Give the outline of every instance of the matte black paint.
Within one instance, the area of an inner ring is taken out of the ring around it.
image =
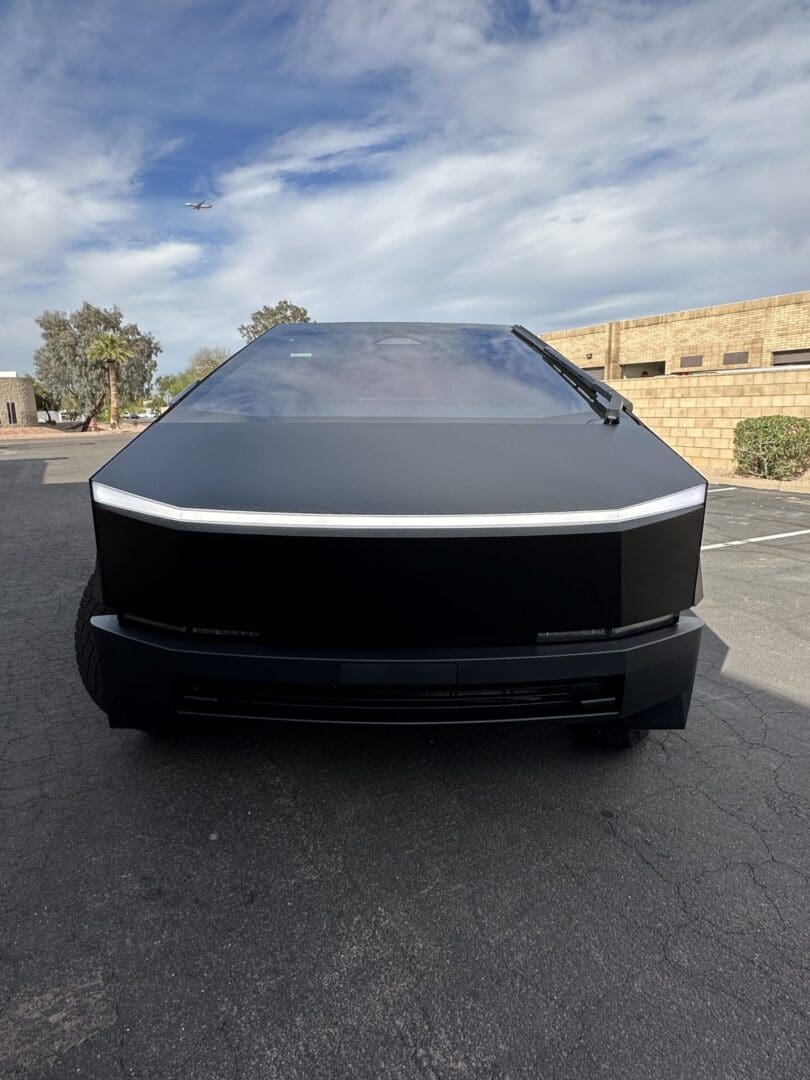
[[[156,422],[94,476],[97,481],[134,494],[183,507],[310,513],[380,514],[466,514],[613,509],[652,499],[702,483],[702,476],[630,415],[617,425],[605,425],[594,415],[557,421],[435,422],[281,421],[207,424]]]
[[[272,644],[353,645],[534,644],[538,632],[617,627],[678,612],[692,605],[703,509],[632,528],[560,535],[417,538],[300,537],[177,530],[95,507],[104,602],[121,612],[179,626],[256,631]]]
[[[498,682],[526,678],[526,662],[545,680],[621,677],[621,719],[660,703],[658,722],[647,715],[644,726],[683,726],[700,639],[700,622],[690,615],[681,627],[560,653],[558,646],[536,645],[537,633],[613,628],[675,614],[690,607],[695,595],[704,508],[618,525],[473,534],[447,530],[432,536],[287,534],[158,523],[94,505],[102,596],[121,618],[98,622],[96,632],[115,723],[134,722],[133,703],[171,711],[177,704],[175,677],[289,682],[291,662],[304,683],[324,676],[312,657],[333,651],[344,658],[332,674],[340,681],[343,663],[393,662],[427,649],[431,665],[451,663],[448,650],[478,649],[479,662],[496,664]],[[352,514],[477,514],[618,509],[701,484],[701,476],[634,417],[624,413],[619,424],[604,425],[594,412],[545,421],[340,421],[156,422],[93,477],[120,490],[178,506],[215,509]],[[207,642],[190,630],[254,634],[256,642]],[[139,618],[188,630],[172,636],[136,627],[126,619]],[[470,678],[470,657],[458,667],[458,680]],[[445,678],[432,666],[426,684]]]
[[[232,684],[231,697],[239,696],[241,686],[266,685],[268,694],[279,688],[297,687],[315,697],[315,687],[334,692],[348,685],[354,695],[358,686],[422,686],[429,695],[430,689],[514,687],[571,680],[615,680],[621,708],[579,714],[572,719],[609,719],[635,726],[632,719],[644,711],[643,727],[685,727],[703,623],[692,614],[683,616],[675,626],[619,641],[556,646],[442,650],[402,649],[387,653],[381,650],[274,649],[250,643],[207,642],[122,626],[114,615],[93,619],[100,657],[110,688],[109,713],[113,727],[153,723],[176,712],[178,699],[196,679]],[[538,713],[497,698],[490,707],[459,708],[454,716],[433,710],[427,697],[425,713],[393,717],[384,710],[364,710],[362,717],[348,709],[298,706],[275,712],[275,718],[348,722],[482,722],[532,719]],[[571,711],[565,708],[542,716],[546,720],[572,720]],[[366,667],[365,684],[352,675],[359,662]],[[432,666],[439,670],[435,679],[424,671]],[[228,716],[227,709],[215,715]]]

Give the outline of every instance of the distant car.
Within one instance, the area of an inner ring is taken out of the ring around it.
[[[135,420],[139,419],[139,415],[134,412],[124,412],[122,415],[125,420],[135,421]]]
[[[699,596],[699,556],[706,495],[705,480],[632,414],[630,403],[519,326],[321,323],[280,326],[254,341],[188,392],[93,476],[90,487],[99,562],[80,603],[76,627],[77,660],[85,686],[114,726],[150,729],[232,719],[444,724],[522,720],[571,723],[589,740],[621,747],[633,746],[651,729],[685,726],[703,623],[689,608]]]

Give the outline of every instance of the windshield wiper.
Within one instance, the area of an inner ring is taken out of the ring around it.
[[[513,325],[510,330],[519,338],[542,355],[549,364],[581,393],[585,396],[607,424],[618,424],[623,411],[630,413],[633,409],[632,402],[610,386],[596,379],[561,354],[546,342],[521,325]]]

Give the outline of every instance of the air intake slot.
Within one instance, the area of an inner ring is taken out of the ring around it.
[[[177,685],[176,708],[179,715],[214,718],[331,720],[366,723],[449,723],[474,720],[562,719],[617,716],[620,708],[621,679],[611,678],[511,685],[465,685],[351,686],[302,684],[258,684],[201,680],[184,680]]]

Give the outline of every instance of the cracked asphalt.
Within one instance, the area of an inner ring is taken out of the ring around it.
[[[530,726],[445,731],[279,728],[158,741],[135,732],[111,732],[80,686],[71,651],[75,607],[94,560],[86,478],[123,440],[79,437],[0,446],[0,1077],[217,1080],[225,1078],[628,1078],[799,1078],[808,1076],[808,796],[810,792],[810,534],[704,553],[706,634],[689,725],[684,732],[654,733],[643,747],[626,755],[574,749],[562,734]],[[707,544],[810,528],[810,497],[741,489],[710,494]]]

